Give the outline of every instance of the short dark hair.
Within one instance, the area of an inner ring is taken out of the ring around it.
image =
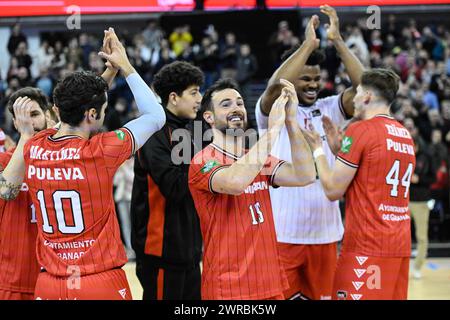
[[[316,49],[311,53],[306,62],[305,65],[312,66],[318,65],[322,64],[325,60],[325,55],[322,50],[318,49]],[[300,48],[300,44],[298,44],[287,50],[282,54],[281,59],[282,63],[283,62],[289,58],[292,54]]]
[[[13,109],[13,105],[17,98],[23,97],[27,97],[34,101],[38,103],[39,106],[42,110],[44,112],[48,109],[49,105],[49,101],[48,98],[41,89],[30,87],[25,87],[23,88],[18,90],[11,95],[8,100],[7,107],[8,109],[11,113],[14,119],[15,117],[14,111]]]
[[[212,85],[208,88],[203,96],[201,104],[201,109],[203,114],[204,111],[212,111],[213,109],[212,98],[213,93],[227,89],[233,89],[237,91],[239,91],[239,87],[238,85],[233,79],[229,78],[223,78],[225,79],[220,79],[218,80]]]
[[[66,76],[63,80],[58,83],[53,92],[53,99],[56,106],[58,107],[61,121],[70,125],[71,126],[78,126],[82,121],[84,117],[84,113],[93,107],[97,112],[99,118],[100,117],[101,107],[106,101],[106,93],[108,89],[108,84],[102,77],[98,76],[91,72],[83,71],[79,71]]]
[[[400,79],[398,75],[393,71],[389,69],[375,68],[370,70],[364,71],[361,78],[361,86],[368,88],[374,89],[378,94],[381,98],[382,97],[390,106],[395,99],[396,95],[399,88],[399,83]]]
[[[162,105],[167,106],[170,93],[174,91],[177,95],[181,96],[184,90],[185,90],[190,86],[195,85],[202,86],[204,82],[204,76],[202,71],[197,67],[185,61],[176,61],[164,66],[154,77],[153,83],[152,85],[155,91],[161,99]]]

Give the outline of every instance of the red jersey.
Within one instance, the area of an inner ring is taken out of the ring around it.
[[[23,182],[21,190],[15,200],[7,201],[0,199],[0,289],[25,293],[34,293],[35,286],[38,274],[40,270],[36,256],[36,243],[37,231],[35,211],[30,197],[28,191],[28,186]],[[4,170],[10,160],[14,150],[0,154],[0,171]]]
[[[352,124],[345,133],[338,159],[348,165],[358,169],[355,176],[346,193],[345,230],[342,252],[365,254],[369,256],[401,257],[410,256],[411,242],[409,200],[409,187],[415,164],[414,143],[407,129],[393,118],[385,115],[378,115],[371,119]]]
[[[287,287],[287,279],[281,266],[277,249],[277,245],[269,192],[269,186],[272,182],[272,177],[283,161],[269,156],[265,169],[268,175],[258,174],[253,181],[240,196],[214,193],[211,188],[211,180],[216,172],[233,164],[238,158],[211,143],[193,158],[189,171],[189,186],[199,216],[204,243],[204,249],[202,283],[202,299],[206,300],[227,299],[262,299],[271,297],[281,294]]]
[[[85,275],[100,272],[124,265],[128,261],[122,244],[113,198],[113,176],[120,165],[134,153],[134,140],[131,132],[124,128],[112,132],[100,133],[89,139],[84,139],[77,136],[51,137],[56,133],[55,129],[44,130],[32,138],[24,147],[24,154],[26,165],[26,180],[30,189],[30,193],[37,212],[38,228],[38,238],[37,255],[40,263],[51,275],[64,276],[75,274]]]

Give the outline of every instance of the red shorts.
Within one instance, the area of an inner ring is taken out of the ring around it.
[[[280,294],[269,298],[261,299],[264,300],[285,300],[285,298],[283,294]]]
[[[32,293],[27,293],[15,291],[0,289],[0,300],[33,300],[34,294]]]
[[[333,288],[333,299],[342,300],[406,300],[408,288],[409,257],[370,257],[362,255],[350,253],[341,253],[338,261]]]
[[[280,255],[280,259],[285,270],[289,284],[289,289],[284,292],[285,299],[295,298],[301,295],[304,298],[318,300],[331,300],[332,288],[337,259],[337,243],[314,245],[292,244],[278,242],[278,251]]]
[[[69,277],[57,277],[45,272],[41,272],[38,277],[35,290],[35,299],[40,300],[132,300],[131,292],[127,280],[125,272],[121,269],[113,269],[104,272],[77,277],[73,276]]]

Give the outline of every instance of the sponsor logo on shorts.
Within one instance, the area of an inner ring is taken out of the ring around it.
[[[359,291],[359,290],[364,284],[364,282],[356,281],[352,281],[352,283],[356,290]]]
[[[328,296],[321,295],[320,298],[320,300],[331,300],[332,297],[327,295]]]
[[[119,294],[121,295],[124,300],[126,297],[127,291],[126,293],[127,289],[125,288],[118,290]]]
[[[353,269],[358,278],[362,278],[360,277],[366,273],[366,269]]]
[[[337,299],[340,300],[346,300],[347,298],[347,291],[342,290],[338,290],[337,293]]]
[[[360,300],[363,295],[361,294],[350,294],[350,296],[351,296],[353,300]]]
[[[368,257],[360,256],[356,256],[356,260],[357,260],[360,266],[361,266],[367,261]]]

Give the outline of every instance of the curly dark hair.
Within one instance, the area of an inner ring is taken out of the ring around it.
[[[18,90],[11,95],[8,100],[7,105],[8,110],[10,111],[14,119],[15,117],[14,111],[13,109],[13,105],[16,99],[22,97],[27,97],[34,101],[38,103],[43,112],[45,112],[48,108],[49,110],[49,102],[48,98],[43,92],[43,91],[37,88],[29,87],[25,87],[23,88]]]
[[[174,92],[178,95],[181,96],[184,90],[193,85],[203,86],[204,80],[204,76],[202,71],[197,67],[189,63],[182,61],[176,61],[166,65],[154,76],[154,78],[152,86],[161,99],[163,106],[167,106],[170,93]]]
[[[230,78],[223,78],[225,79],[220,79],[207,89],[202,99],[201,106],[202,113],[205,111],[212,111],[213,107],[212,101],[212,97],[213,93],[227,89],[233,89],[237,91],[239,91],[239,87],[237,83],[232,79]]]
[[[106,93],[108,89],[108,84],[102,77],[98,76],[91,72],[82,71],[72,73],[59,82],[55,88],[53,94],[53,99],[56,106],[58,107],[61,121],[70,125],[71,126],[78,126],[82,121],[84,117],[84,113],[93,107],[97,112],[97,119],[100,118],[101,108],[103,104],[107,101]]]
[[[311,53],[306,62],[306,65],[311,66],[319,65],[323,62],[325,61],[325,55],[322,50],[316,49]],[[298,44],[287,50],[282,54],[281,59],[282,63],[283,62],[289,58],[292,54],[300,48],[300,44]]]

